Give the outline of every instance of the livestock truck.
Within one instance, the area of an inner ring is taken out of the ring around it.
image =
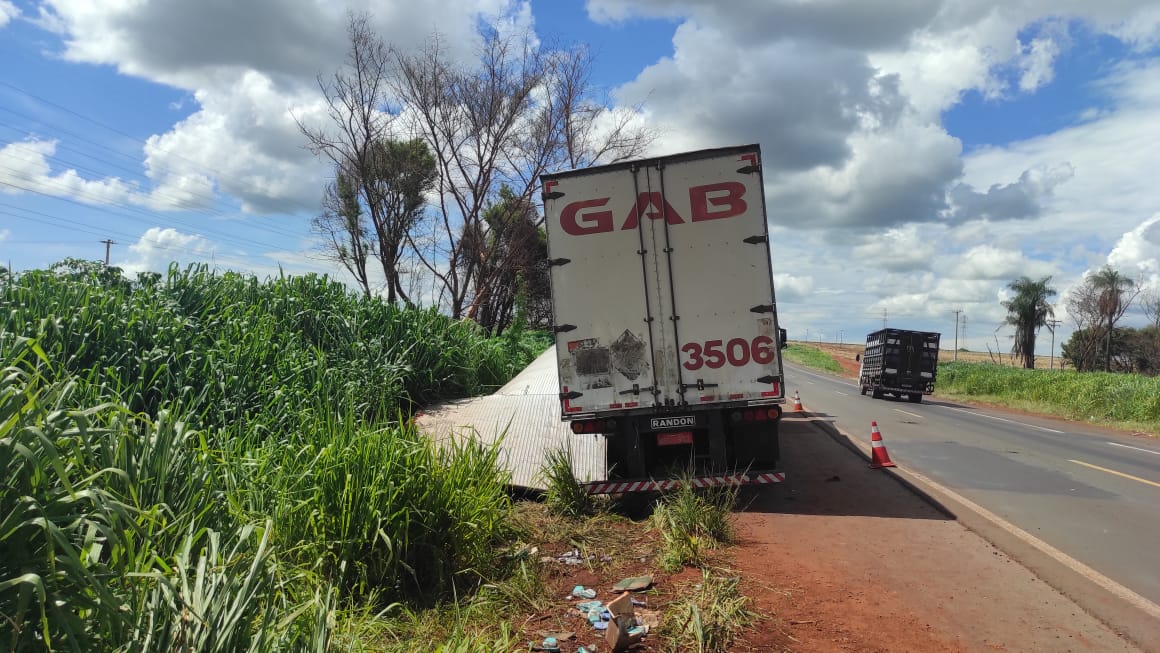
[[[871,391],[872,398],[881,398],[886,394],[893,394],[897,399],[905,395],[910,402],[920,403],[924,394],[930,395],[933,391],[936,382],[940,333],[887,328],[868,333],[864,351],[860,357],[860,388],[862,396]]]
[[[542,175],[561,416],[573,433],[606,438],[606,477],[585,484],[589,494],[664,490],[689,479],[696,486],[779,482],[785,478],[777,469],[779,454],[778,427],[786,397],[781,354],[786,334],[778,325],[758,144],[692,152]]]

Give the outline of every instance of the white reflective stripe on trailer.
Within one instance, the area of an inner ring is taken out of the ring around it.
[[[635,492],[658,491],[665,491],[679,488],[684,485],[685,481],[677,479],[662,480],[606,482],[595,482],[582,484],[587,494],[615,494]],[[694,487],[699,488],[753,484],[767,484],[784,482],[785,474],[781,472],[763,472],[750,475],[731,475],[693,478],[689,483]]]

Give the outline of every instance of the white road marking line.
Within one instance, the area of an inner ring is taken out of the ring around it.
[[[1109,445],[1114,446],[1132,449],[1156,455],[1160,455],[1160,452],[1153,450],[1116,443],[1108,442]]]
[[[950,406],[941,406],[944,408],[977,416],[1005,422],[1053,433],[1064,433],[1064,431],[1048,428],[1026,423],[978,412]]]
[[[845,396],[849,396],[848,393],[843,392],[839,391],[835,391],[835,393],[841,395]]]
[[[806,383],[813,385],[815,385],[816,384],[812,381],[806,380]]]
[[[924,418],[922,417],[924,416],[913,413],[899,409],[895,408],[894,411],[910,416],[917,418]]]

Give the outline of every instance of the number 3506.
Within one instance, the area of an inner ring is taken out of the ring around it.
[[[703,343],[690,342],[684,345],[681,349],[689,358],[682,365],[689,370],[697,370],[703,367],[718,369],[728,364],[739,368],[752,362],[764,365],[773,362],[775,355],[773,339],[767,336],[758,336],[750,340],[735,337],[727,342],[720,340],[710,340]]]

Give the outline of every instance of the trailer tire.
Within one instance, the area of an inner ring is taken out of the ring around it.
[[[908,395],[909,402],[913,403],[921,403],[923,395],[920,393],[912,393]]]
[[[867,386],[865,385],[861,385],[860,390],[860,394],[864,396],[865,395],[867,394]]]
[[[877,387],[874,387],[872,393],[872,398],[879,399],[883,398],[884,394],[881,388]]]

